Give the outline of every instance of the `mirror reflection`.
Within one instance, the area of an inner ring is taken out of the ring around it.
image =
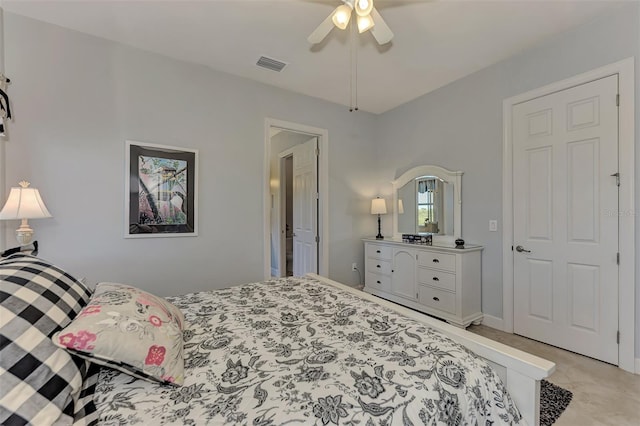
[[[398,233],[430,233],[436,235],[454,235],[454,185],[441,177],[435,176],[420,176],[410,180],[397,191]]]
[[[421,165],[408,170],[392,182],[394,202],[393,215],[394,237],[398,239],[402,239],[402,234],[416,234],[427,233],[432,234],[434,243],[445,244],[453,243],[455,239],[461,237],[462,171],[453,171],[434,165]]]

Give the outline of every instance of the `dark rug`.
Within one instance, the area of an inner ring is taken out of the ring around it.
[[[548,426],[553,424],[567,407],[571,401],[573,396],[572,392],[556,385],[545,380],[541,380],[540,412],[540,426]]]

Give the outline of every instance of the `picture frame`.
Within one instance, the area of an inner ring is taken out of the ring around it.
[[[198,149],[193,149],[127,140],[125,144],[125,193],[124,238],[192,237],[198,235]]]

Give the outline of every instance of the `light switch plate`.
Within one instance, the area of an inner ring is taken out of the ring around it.
[[[489,223],[489,231],[496,232],[497,230],[497,220],[490,220]]]

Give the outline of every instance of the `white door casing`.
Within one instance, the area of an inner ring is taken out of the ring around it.
[[[318,212],[317,138],[313,137],[310,141],[293,147],[293,276],[302,276],[308,273],[317,273],[318,245],[317,240],[318,232],[317,210]]]
[[[616,101],[618,90],[618,75],[614,75],[515,105],[512,112],[513,128],[513,181],[514,277],[514,332],[528,337],[618,365],[618,268],[617,263],[618,241],[618,189],[616,176],[610,176],[618,172],[618,115]]]

